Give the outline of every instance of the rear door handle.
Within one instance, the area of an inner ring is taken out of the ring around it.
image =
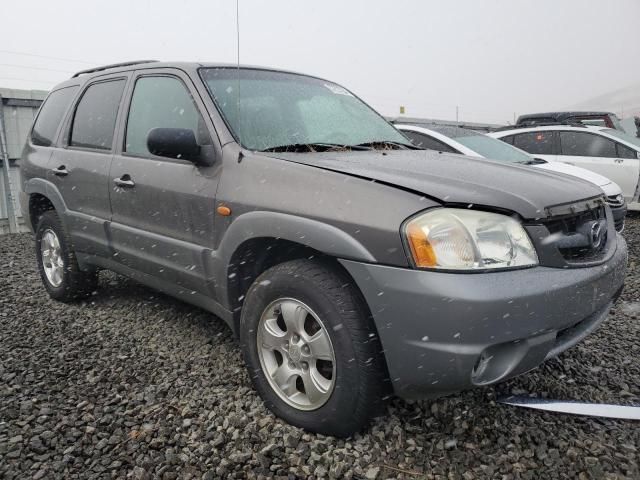
[[[127,188],[131,188],[135,186],[135,183],[131,178],[129,174],[125,174],[120,177],[113,180],[116,185],[120,187]]]
[[[69,172],[64,165],[63,165],[51,170],[54,175],[59,176],[65,176],[69,174]]]

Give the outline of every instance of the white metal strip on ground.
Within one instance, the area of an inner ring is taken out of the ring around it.
[[[640,406],[628,406],[609,404],[587,403],[572,401],[567,401],[544,399],[522,396],[504,396],[497,399],[498,403],[534,409],[577,415],[583,415],[616,419],[640,420]]]

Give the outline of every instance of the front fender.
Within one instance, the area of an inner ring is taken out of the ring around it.
[[[319,221],[283,213],[267,211],[253,211],[244,214],[233,220],[224,234],[218,249],[212,253],[214,260],[213,272],[215,279],[225,280],[216,282],[216,297],[221,300],[228,298],[227,293],[228,285],[227,270],[234,252],[246,241],[259,238],[274,238],[286,240],[306,246],[330,256],[370,263],[376,263],[376,259],[368,249],[352,236],[336,227]]]

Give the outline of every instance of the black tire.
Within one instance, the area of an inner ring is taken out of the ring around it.
[[[42,214],[37,225],[35,235],[35,245],[38,268],[44,285],[51,298],[64,302],[69,302],[87,297],[96,290],[98,283],[98,271],[87,272],[80,270],[70,239],[59,218],[55,211],[51,210]],[[43,234],[48,230],[53,231],[59,241],[63,265],[62,282],[57,286],[52,284],[45,273],[42,255],[42,242]]]
[[[367,307],[359,291],[350,278],[333,265],[317,260],[300,259],[273,266],[258,277],[247,293],[240,320],[240,336],[244,357],[254,386],[270,410],[289,423],[313,432],[340,437],[347,437],[361,430],[382,410],[386,372],[382,351],[376,330]],[[317,313],[331,341],[336,361],[334,388],[326,402],[317,409],[309,411],[300,410],[283,401],[270,384],[262,368],[258,352],[257,333],[262,314],[271,303],[282,298],[292,298],[305,304]]]

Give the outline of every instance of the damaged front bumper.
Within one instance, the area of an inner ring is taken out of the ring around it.
[[[543,267],[498,272],[465,274],[413,270],[344,260],[340,261],[357,283],[369,306],[381,340],[391,381],[396,395],[407,398],[438,396],[476,386],[491,384],[530,370],[549,358],[576,344],[601,324],[622,288],[626,271],[627,249],[623,238],[617,234],[616,250],[606,263],[592,267],[567,269]]]

